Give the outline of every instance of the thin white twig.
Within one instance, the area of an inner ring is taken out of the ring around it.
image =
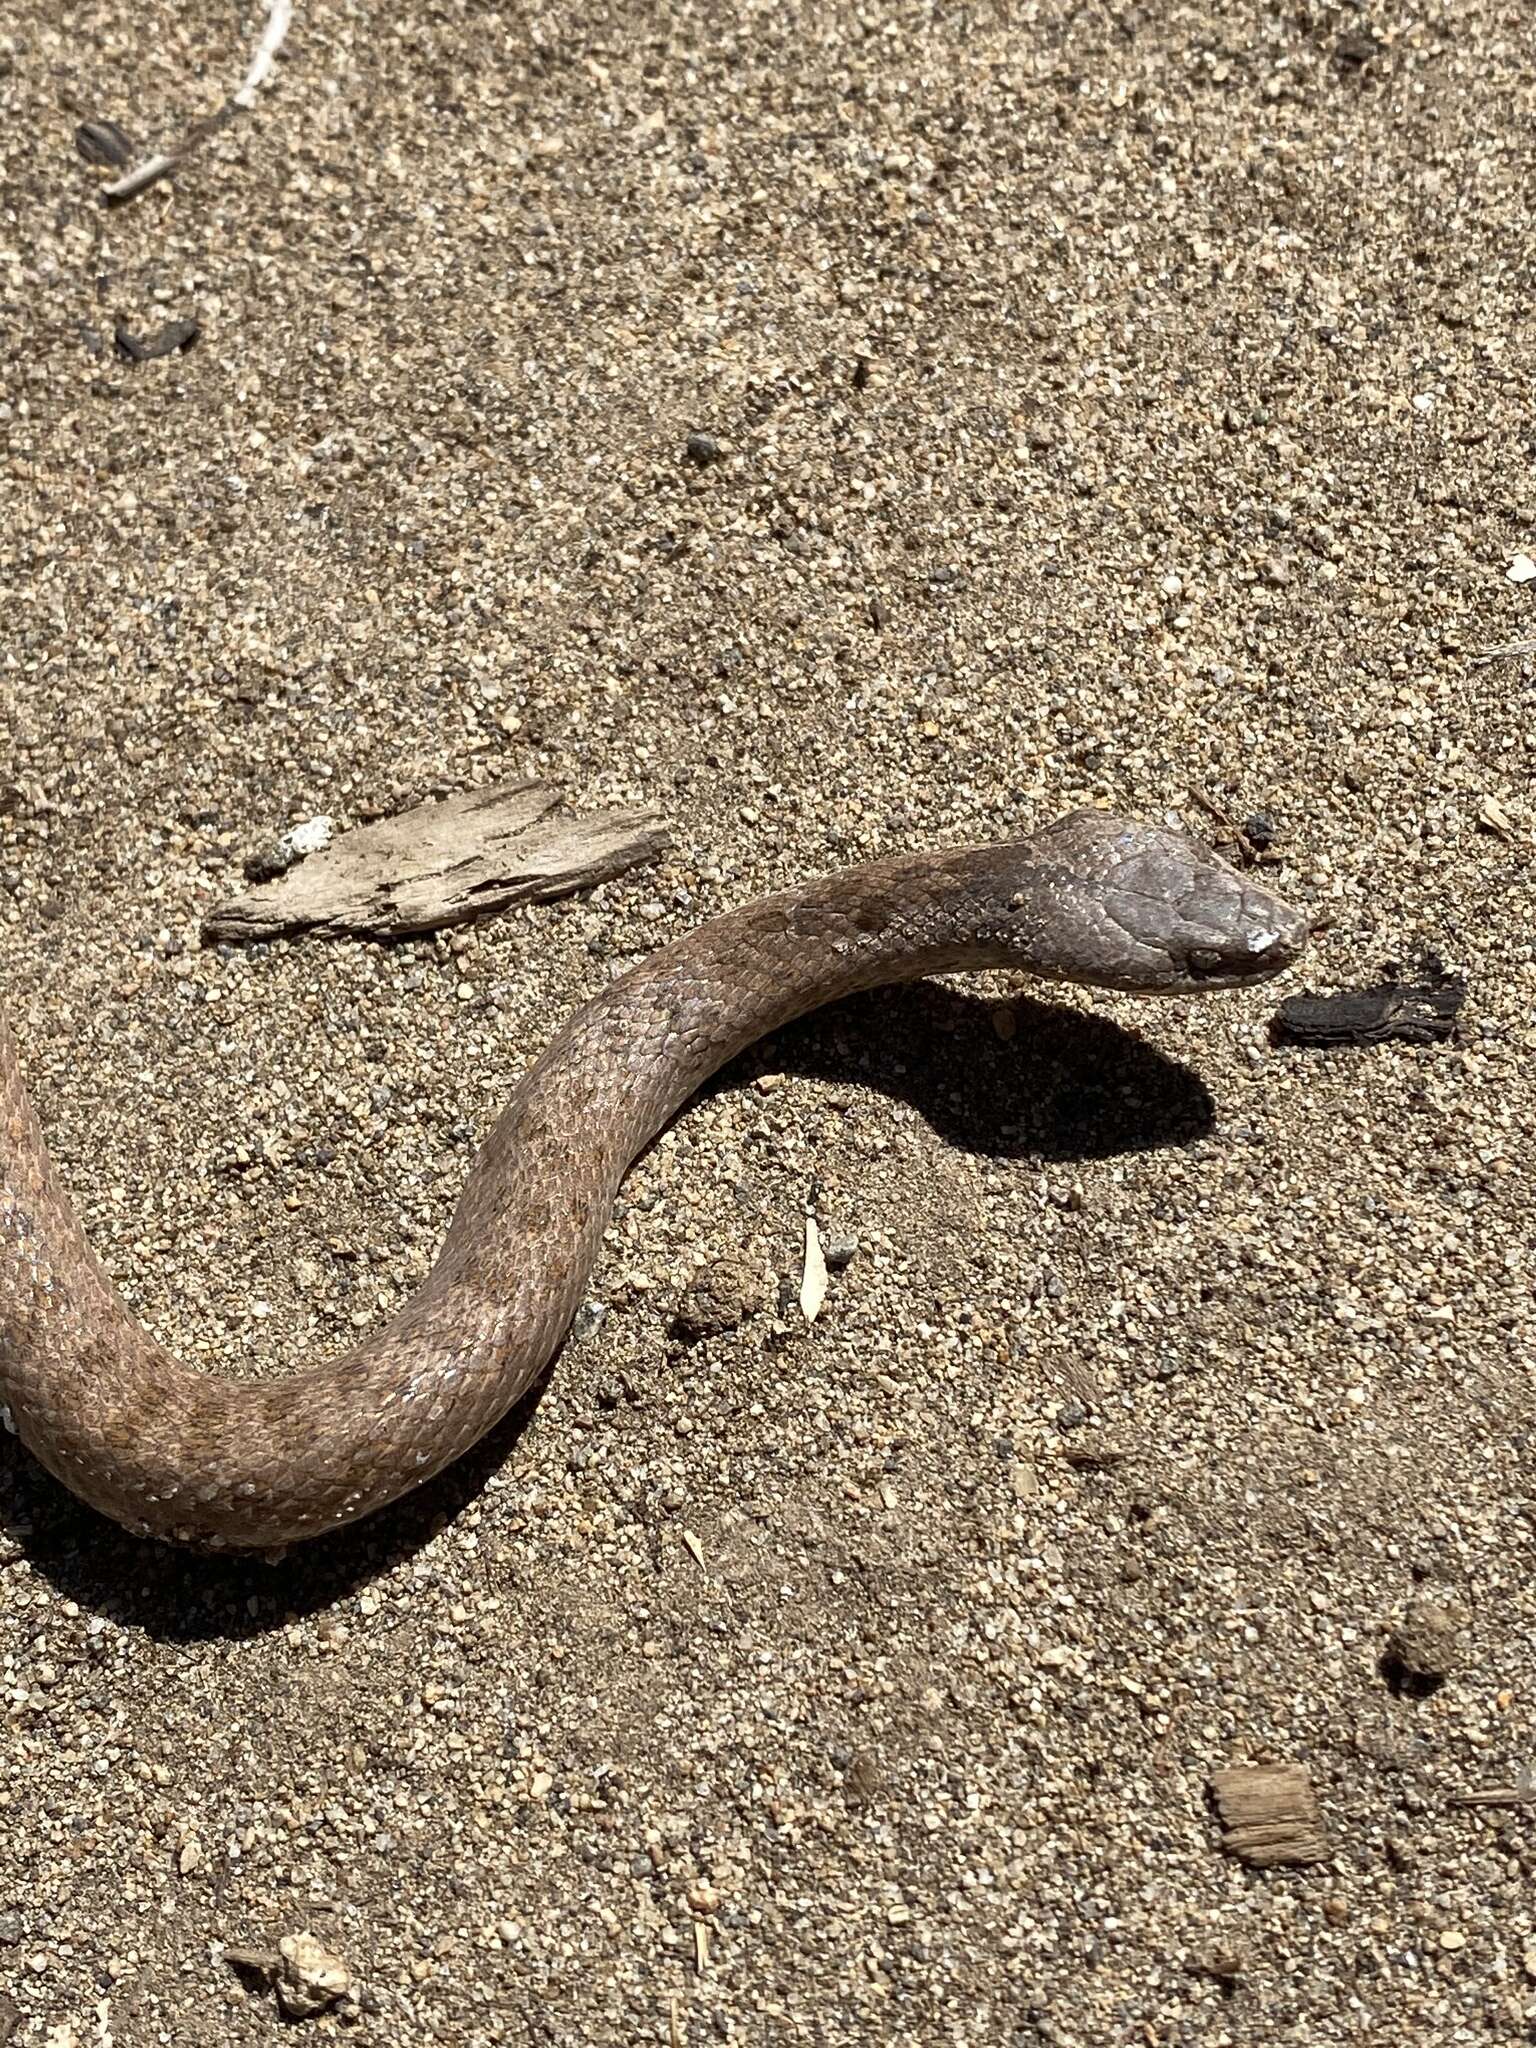
[[[256,93],[272,71],[275,56],[285,39],[291,24],[293,11],[291,0],[270,0],[267,23],[243,82],[233,96],[233,104],[247,110],[254,102]]]
[[[119,203],[137,196],[174,169],[179,159],[176,155],[156,154],[144,160],[116,180],[101,188],[101,197],[104,203]]]
[[[1469,666],[1480,667],[1504,659],[1518,658],[1536,652],[1536,637],[1506,644],[1468,657]]]
[[[249,110],[273,70],[275,57],[286,37],[293,18],[293,0],[268,0],[268,12],[263,32],[241,84],[215,113],[194,125],[175,149],[154,154],[100,189],[104,204],[117,205],[136,197],[170,174],[191,150],[224,125],[238,112]]]

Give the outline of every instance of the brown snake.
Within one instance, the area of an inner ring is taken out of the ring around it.
[[[54,1171],[22,1081],[15,1041],[0,1018],[0,1394],[25,1445],[69,1489],[134,1532],[205,1547],[271,1547],[322,1534],[376,1510],[439,1472],[504,1416],[559,1348],[592,1267],[627,1167],[708,1076],[754,1041],[815,1007],[864,989],[950,970],[1004,968],[1138,993],[1185,993],[1254,983],[1288,964],[1305,942],[1307,922],[1184,834],[1084,811],[1013,845],[913,854],[841,872],[713,919],[611,983],[572,1017],[525,1076],[478,1154],[436,1263],[418,1291],[386,1325],[347,1353],[273,1382],[236,1381],[183,1369],[134,1320],[94,1255]]]

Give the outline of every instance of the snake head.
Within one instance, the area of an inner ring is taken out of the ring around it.
[[[1266,979],[1294,961],[1306,943],[1311,924],[1302,913],[1255,884],[1194,837],[1180,830],[1131,822],[1105,813],[1085,810],[1065,818],[1029,841],[1032,854],[1050,873],[1055,909],[1033,933],[1030,964],[1041,974],[1139,993],[1166,994],[1239,987]]]

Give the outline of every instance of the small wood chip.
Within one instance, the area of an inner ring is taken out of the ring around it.
[[[799,1295],[799,1306],[807,1323],[814,1323],[824,1303],[828,1284],[828,1269],[822,1249],[819,1230],[814,1216],[808,1213],[805,1220],[805,1241],[803,1275]]]
[[[1213,1773],[1208,1784],[1223,1828],[1222,1848],[1253,1868],[1308,1865],[1324,1860],[1330,1854],[1308,1771],[1297,1765],[1235,1766]]]
[[[468,791],[441,803],[428,803],[340,836],[287,872],[213,908],[203,926],[204,939],[258,940],[308,930],[330,935],[402,936],[472,922],[517,903],[550,900],[616,876],[658,857],[668,843],[665,830],[650,811],[607,812],[581,817],[551,817],[562,797],[553,785],[528,780]]]
[[[682,1533],[682,1541],[697,1565],[702,1569],[704,1565],[704,1550],[699,1538],[692,1531],[684,1529]]]
[[[1512,841],[1517,834],[1514,823],[1500,802],[1493,795],[1484,795],[1479,802],[1477,816],[1480,827],[1506,842]]]
[[[1417,983],[1391,981],[1327,996],[1304,994],[1287,998],[1276,1009],[1271,1035],[1282,1042],[1310,1046],[1361,1046],[1393,1040],[1423,1044],[1451,1038],[1468,989],[1464,979],[1440,971]]]

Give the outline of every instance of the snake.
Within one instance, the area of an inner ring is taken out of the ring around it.
[[[369,1516],[441,1472],[503,1418],[554,1361],[581,1303],[626,1171],[711,1075],[758,1040],[829,1001],[935,974],[999,969],[1136,995],[1186,995],[1251,985],[1283,969],[1306,944],[1309,920],[1184,830],[1087,809],[1011,843],[913,852],[842,870],[722,913],[618,975],[567,1019],[520,1081],[475,1156],[437,1258],[420,1286],[389,1319],[346,1351],[276,1378],[250,1379],[186,1369],[135,1318],[96,1255],[56,1171],[25,1085],[15,1036],[0,1016],[0,1397],[24,1446],[63,1486],[134,1534],[209,1550],[280,1550]]]

